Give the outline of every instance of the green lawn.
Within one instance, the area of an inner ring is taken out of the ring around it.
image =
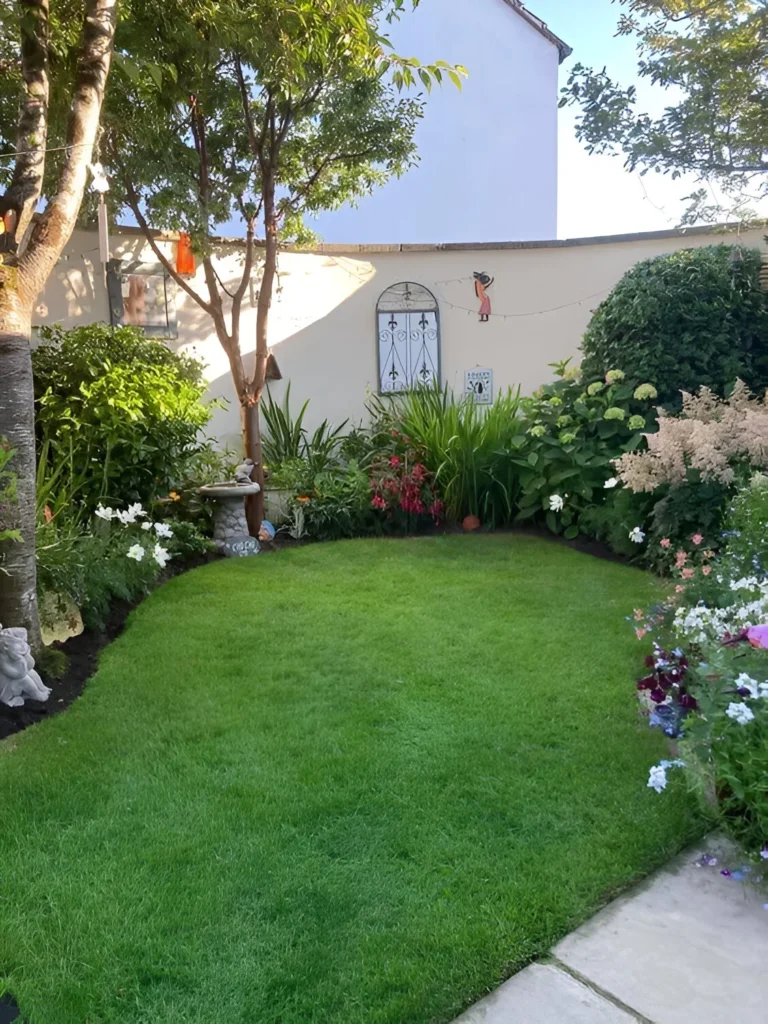
[[[257,559],[216,563],[171,581],[135,611],[125,634],[109,648],[83,698],[64,714],[0,745],[0,975],[32,1024],[441,1024],[548,947],[620,889],[674,853],[699,827],[681,791],[658,795],[646,788],[647,770],[665,752],[662,738],[639,723],[631,684],[641,653],[623,616],[654,598],[654,583],[640,572],[525,536],[459,536],[405,541],[359,541],[300,548]]]

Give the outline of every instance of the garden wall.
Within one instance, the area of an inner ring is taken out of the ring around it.
[[[286,252],[280,256],[279,290],[274,303],[270,334],[274,354],[285,380],[271,387],[278,398],[289,380],[295,406],[311,398],[307,422],[311,428],[323,419],[360,421],[365,415],[366,392],[378,386],[377,300],[387,287],[410,280],[432,291],[439,309],[441,379],[463,391],[466,371],[475,368],[493,369],[495,391],[520,384],[527,394],[553,376],[548,364],[578,355],[581,337],[593,310],[631,266],[647,257],[689,247],[738,241],[738,235],[704,228],[634,235],[535,243],[377,246],[326,245],[311,253]],[[37,305],[36,324],[59,322],[68,327],[100,320],[109,321],[109,303],[95,232],[77,231]],[[192,351],[206,362],[211,396],[230,400],[227,408],[217,412],[211,428],[222,443],[237,444],[240,417],[233,396],[227,363],[206,316],[182,291],[168,301],[178,320],[177,336],[167,340],[173,349]],[[113,257],[155,263],[154,258],[135,229],[125,228],[111,238]],[[472,273],[482,271],[495,279],[489,290],[493,312],[488,322],[480,323]],[[244,306],[242,333],[244,350],[252,353],[258,285],[256,281]],[[238,274],[241,249],[236,241],[223,246],[218,271],[225,282]],[[742,243],[765,248],[764,226],[741,234]],[[165,237],[161,244],[169,256],[175,251],[174,237]],[[194,283],[204,293],[201,272]]]

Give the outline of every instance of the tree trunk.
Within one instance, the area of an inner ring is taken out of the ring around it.
[[[247,501],[247,515],[251,532],[257,535],[264,515],[264,481],[263,458],[260,429],[260,402],[265,385],[268,359],[268,344],[269,316],[277,267],[278,243],[278,228],[275,198],[275,184],[272,176],[268,174],[264,177],[263,190],[265,233],[265,259],[257,308],[255,366],[253,381],[246,396],[242,398],[244,442],[247,454],[256,464],[255,477],[261,488],[260,494]]]
[[[27,629],[31,646],[36,651],[41,645],[36,590],[35,522],[36,459],[34,424],[34,394],[30,342],[31,309],[25,307],[16,295],[4,286],[0,291],[0,366],[2,370],[0,389],[0,438],[6,438],[15,454],[8,467],[17,477],[17,501],[6,506],[0,505],[0,529],[19,529],[22,536],[21,542],[9,541],[3,543],[3,559],[0,565],[0,624],[5,627],[22,626]]]
[[[255,469],[252,474],[252,479],[259,485],[260,490],[258,494],[246,500],[246,515],[251,535],[257,537],[264,517],[264,477],[263,456],[260,427],[259,406],[258,402],[254,401],[252,395],[245,395],[241,405],[244,448],[246,457],[252,459],[255,464]]]

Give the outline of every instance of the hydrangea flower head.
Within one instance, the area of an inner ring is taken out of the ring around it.
[[[628,424],[629,428],[634,431],[638,431],[642,430],[645,426],[645,420],[643,416],[638,415],[634,415],[629,419]]]
[[[623,421],[626,417],[625,410],[618,406],[609,407],[603,414],[603,419],[611,421]]]
[[[651,383],[644,383],[637,387],[634,393],[634,398],[641,401],[646,400],[652,400],[658,398],[658,391]]]
[[[625,379],[625,373],[618,369],[608,370],[605,379],[607,384],[611,385],[619,383]]]

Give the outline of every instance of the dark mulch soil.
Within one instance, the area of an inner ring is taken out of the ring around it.
[[[11,1024],[11,1022],[17,1022],[20,1016],[20,1010],[16,1004],[10,996],[0,996],[0,1024]]]
[[[83,633],[64,642],[55,642],[52,647],[63,652],[67,658],[67,670],[59,679],[46,678],[45,670],[39,671],[43,681],[53,690],[47,702],[39,702],[28,698],[22,707],[12,708],[0,702],[0,741],[64,710],[81,695],[89,679],[96,671],[100,651],[122,632],[129,614],[145,598],[143,596],[132,602],[115,600],[102,629],[86,629]],[[167,568],[162,574],[159,585],[184,572],[217,559],[219,555],[201,555]],[[4,1009],[0,1001],[0,1024],[5,1024]]]

